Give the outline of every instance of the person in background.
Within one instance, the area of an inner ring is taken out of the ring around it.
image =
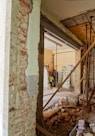
[[[58,73],[54,68],[53,70],[54,82],[56,88],[58,84]]]
[[[51,87],[54,87],[55,86],[54,81],[54,77],[52,73],[50,73],[49,80]]]

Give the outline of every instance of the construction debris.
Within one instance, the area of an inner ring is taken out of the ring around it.
[[[82,133],[86,136],[90,136],[90,134],[94,134],[91,136],[95,136],[95,107],[94,109],[91,113],[87,113],[83,107],[78,106],[74,108],[70,107],[65,107],[60,110],[55,114],[51,117],[46,120],[45,119],[45,124],[48,130],[49,131],[54,134],[56,135],[54,136],[68,136],[72,130],[75,126],[77,124],[78,124],[75,130],[76,134],[75,136],[79,136],[78,133],[80,132],[84,132]],[[86,127],[87,124],[90,127]],[[86,122],[86,126],[85,124],[84,122]],[[73,136],[75,135],[71,135],[69,136]]]

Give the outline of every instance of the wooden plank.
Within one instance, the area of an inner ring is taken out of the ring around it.
[[[95,46],[95,40],[90,46],[88,49],[79,61],[68,75],[63,82],[61,82],[59,86],[55,92],[50,98],[44,106],[43,109],[47,106],[47,105],[52,99],[56,94],[62,86],[67,80],[71,75],[77,67],[84,59],[88,54],[91,49]]]
[[[41,25],[40,27],[40,36],[39,51],[38,61],[39,63],[39,91],[37,101],[37,113],[36,114],[37,118],[37,122],[42,125],[44,125],[43,120],[43,76],[44,62],[44,29]]]
[[[36,126],[38,130],[47,136],[53,136],[53,134],[52,134],[42,127],[37,123]]]
[[[87,24],[87,28],[88,32],[87,31],[88,37],[87,38],[89,42],[90,38],[90,23],[87,23],[85,24],[79,25],[69,28],[70,30],[71,31],[82,41],[85,43],[86,43],[86,32],[85,25]],[[93,30],[92,33],[93,35]]]
[[[43,112],[43,114],[44,120],[45,120],[51,117],[59,111],[62,107],[60,106],[61,107],[56,107],[50,110],[50,109]]]

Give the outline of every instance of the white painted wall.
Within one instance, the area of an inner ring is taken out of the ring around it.
[[[10,34],[11,18],[11,6],[12,0],[0,0],[0,136],[8,136],[8,99],[9,83],[9,60],[10,44]]]

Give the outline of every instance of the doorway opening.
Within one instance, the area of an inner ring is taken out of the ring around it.
[[[60,123],[64,124],[66,127],[66,123],[68,125],[67,121],[63,119],[63,114],[59,119],[59,115],[60,113],[64,114],[66,113],[60,112],[67,108],[71,110],[71,107],[75,107],[78,98],[77,97],[80,92],[80,85],[77,85],[75,81],[80,80],[80,64],[77,68],[76,71],[71,74],[68,79],[64,84],[60,85],[68,75],[79,60],[81,56],[81,52],[76,43],[65,34],[57,28],[54,24],[50,23],[51,22],[47,20],[42,18],[41,23],[41,39],[39,51],[39,66],[40,70],[39,72],[40,76],[39,77],[40,81],[39,85],[39,100],[38,111],[42,112],[42,118],[39,118],[39,112],[37,116],[41,121],[42,126],[50,132],[55,130],[60,133],[59,130],[57,131],[56,125],[53,125],[57,123],[60,129]],[[62,130],[64,134],[62,135],[66,135],[65,134],[64,132],[69,131],[73,128],[70,126],[71,128],[66,130]],[[56,79],[54,76],[54,71],[56,74]],[[61,117],[63,122],[60,122]],[[65,117],[69,119],[67,115]],[[58,119],[59,121],[59,123],[58,124]],[[53,82],[50,81],[53,80]]]
[[[80,85],[79,87],[76,83],[76,80],[78,80],[79,77],[80,79],[80,66],[79,66],[75,72],[73,72],[73,73],[59,90],[49,103],[47,104],[48,101],[56,91],[60,84],[68,75],[74,67],[79,60],[80,58],[80,50],[76,50],[75,48],[59,37],[52,33],[48,31],[45,31],[44,34],[44,62],[43,87],[43,116],[44,120],[46,123],[47,124],[51,122],[53,116],[59,112],[63,107],[75,107],[75,106],[77,103],[78,97],[77,97],[80,92]],[[77,73],[77,71],[78,69],[79,73]],[[76,53],[77,55],[77,60],[76,57]],[[77,78],[76,79],[76,74],[77,74]],[[55,121],[57,119],[56,117]],[[53,124],[55,122],[54,120]]]

